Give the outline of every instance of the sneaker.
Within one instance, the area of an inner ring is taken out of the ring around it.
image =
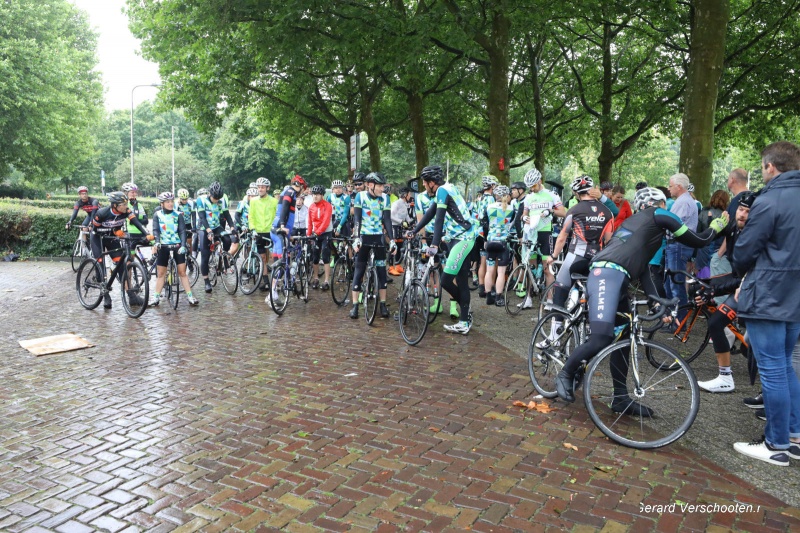
[[[707,381],[699,381],[698,386],[705,391],[713,393],[726,393],[733,392],[735,389],[734,383],[732,375],[718,375],[715,379]]]
[[[349,314],[349,317],[352,319],[357,319],[358,317],[358,304],[355,305],[354,304]]]
[[[387,273],[391,276],[396,276],[398,275],[395,270],[394,266],[389,266],[387,269]]]
[[[318,279],[314,279],[311,284],[311,288],[315,290],[318,290],[320,285]]]
[[[486,294],[486,304],[489,305],[495,305],[496,303],[496,294],[493,290],[493,292]]]
[[[191,296],[187,296],[187,300],[190,305],[192,306],[196,306],[200,303],[199,302],[193,295]]]
[[[128,301],[131,306],[141,306],[145,304],[144,300],[134,291],[127,291],[128,297]]]
[[[444,325],[444,329],[449,332],[454,333],[458,333],[466,335],[470,331],[471,327],[471,323],[467,321],[460,321],[451,325]]]
[[[321,287],[321,290],[324,291],[328,291],[330,287],[329,283],[328,282],[324,282]]]
[[[209,280],[205,280],[204,289],[206,293],[211,293],[213,289],[210,281]]]
[[[525,286],[521,283],[517,285],[516,291],[516,295],[521,298],[526,296],[526,292],[524,287]]]
[[[402,265],[396,265],[395,268],[395,272],[397,272],[397,275],[402,275],[405,271]]]
[[[789,456],[793,459],[800,459],[800,443],[794,443],[790,441],[790,447],[788,451],[787,452]]]
[[[768,420],[767,419],[766,415],[765,410],[764,408],[758,408],[760,409],[756,409],[754,413],[757,419],[764,421]]]
[[[379,308],[380,312],[380,316],[383,318],[388,318],[390,315],[388,308],[385,302],[380,302]]]
[[[103,307],[106,309],[111,309],[112,307],[112,300],[110,294],[105,294],[103,298],[104,302]]]
[[[616,413],[622,413],[633,416],[651,418],[654,413],[652,409],[637,402],[628,397],[619,397],[614,399],[611,405],[611,409]]]
[[[450,304],[450,313],[449,313],[451,318],[459,318],[460,314],[457,303],[455,301],[451,301]]]
[[[743,401],[746,406],[752,409],[764,409],[763,393],[759,393],[756,397],[746,397]]]
[[[479,290],[479,297],[482,298],[486,298],[487,296],[487,294],[484,287],[480,285]]]
[[[749,443],[741,442],[734,443],[734,450],[746,456],[750,457],[778,466],[789,466],[789,450],[778,450],[767,444],[763,435],[760,439],[756,439]]]
[[[528,309],[533,307],[533,302],[531,296],[529,295],[523,303],[516,305],[522,309]]]
[[[160,297],[155,297],[149,304],[150,307],[155,307],[159,306],[160,302]]]
[[[499,307],[504,307],[505,305],[505,300],[503,296],[502,295],[498,295],[496,298],[495,305]]]

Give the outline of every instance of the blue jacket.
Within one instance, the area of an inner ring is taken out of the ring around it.
[[[748,220],[737,241],[733,253],[733,270],[744,274],[737,306],[738,315],[742,317],[787,322],[800,322],[800,237],[800,171],[794,170],[782,173],[774,178],[761,190],[750,211]]]

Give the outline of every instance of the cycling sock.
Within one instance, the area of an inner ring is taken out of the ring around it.
[[[154,296],[156,299],[160,299],[160,295],[161,296],[159,292],[156,292],[155,291]]]
[[[187,297],[191,298],[193,295],[194,294],[190,291],[186,293],[187,295]]]
[[[722,375],[728,376],[732,376],[731,366],[719,366],[719,374]]]

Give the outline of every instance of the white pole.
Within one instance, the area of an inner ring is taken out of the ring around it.
[[[136,88],[141,87],[160,87],[160,84],[146,84],[144,85],[137,85],[132,88],[131,93],[131,100],[130,123],[130,145],[131,175],[130,179],[131,183],[134,183],[134,124],[133,120],[134,106],[134,92]]]
[[[172,191],[174,197],[175,191],[175,163],[174,140],[174,127],[173,125],[171,129],[172,131]]]

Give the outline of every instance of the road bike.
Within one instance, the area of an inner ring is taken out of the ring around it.
[[[547,283],[544,275],[543,256],[540,250],[539,244],[528,240],[521,240],[521,260],[519,265],[512,270],[506,281],[504,290],[505,306],[507,313],[513,316],[517,315],[524,309],[534,308],[533,298],[544,300],[547,293]],[[535,269],[531,268],[530,259],[538,255],[538,264]]]
[[[90,236],[89,228],[84,226],[80,226],[80,230],[77,238],[74,244],[71,257],[71,265],[73,272],[77,272],[79,266],[84,259],[92,257],[91,247],[89,242]]]
[[[243,232],[240,238],[240,245],[233,257],[234,262],[237,266],[239,287],[243,294],[249,295],[256,291],[261,284],[264,276],[264,262],[257,250],[256,241],[259,238],[256,232]],[[271,248],[271,241],[268,241],[267,248]]]
[[[216,286],[218,277],[222,280],[222,285],[227,293],[233,295],[236,291],[238,287],[238,270],[235,262],[231,254],[224,250],[221,237],[231,233],[224,231],[219,236],[214,233],[210,246],[211,251],[208,262],[209,273],[208,278],[212,286]]]
[[[270,296],[268,297],[271,307],[276,314],[282,315],[287,307],[290,293],[294,293],[296,297],[306,303],[308,302],[309,294],[310,271],[308,269],[310,263],[308,241],[315,238],[311,237],[294,236],[290,239],[283,235],[279,235],[284,244],[282,257],[273,264],[270,276]]]
[[[355,268],[354,263],[354,254],[352,248],[352,239],[344,237],[334,237],[333,241],[335,244],[335,254],[336,258],[333,267],[331,289],[331,295],[336,305],[341,306],[345,305],[349,300],[351,287]]]
[[[406,252],[403,264],[404,268],[399,308],[397,315],[402,337],[406,343],[413,346],[419,343],[425,335],[428,325],[434,321],[437,314],[441,312],[442,302],[441,273],[442,269],[441,264],[437,263],[435,255],[426,255],[420,247],[420,237],[415,237],[407,242]]]

